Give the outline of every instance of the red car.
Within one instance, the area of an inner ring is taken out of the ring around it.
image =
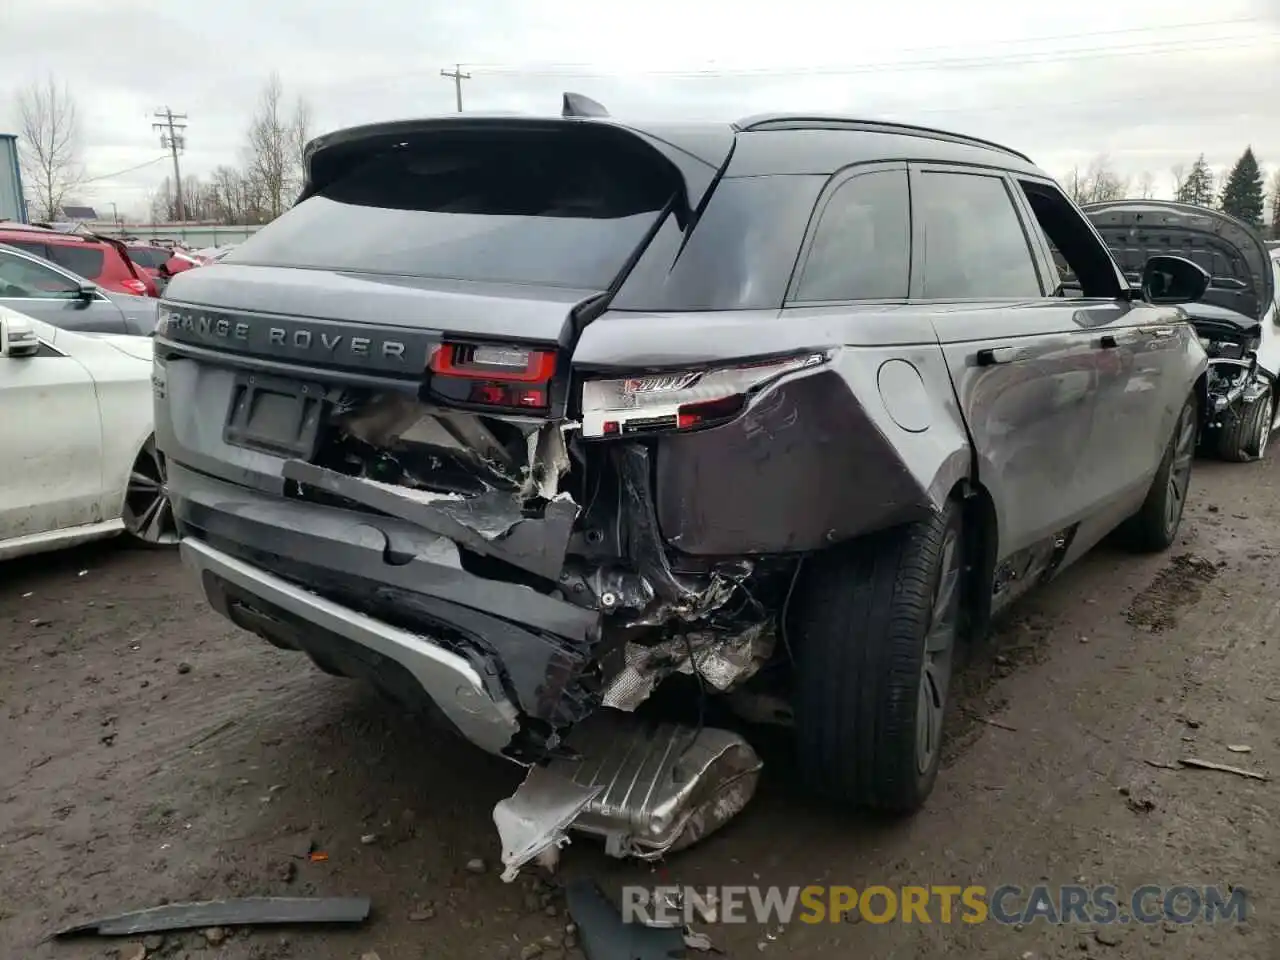
[[[141,296],[157,296],[155,281],[131,261],[123,242],[100,235],[65,233],[45,228],[16,223],[0,223],[0,243],[21,249],[59,265],[70,271],[95,283],[105,291]]]
[[[176,274],[202,264],[198,259],[177,249],[148,243],[134,242],[126,244],[128,256],[143,274],[154,283],[159,291]]]

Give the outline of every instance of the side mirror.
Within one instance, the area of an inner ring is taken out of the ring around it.
[[[96,283],[86,281],[79,284],[77,288],[77,294],[80,299],[87,301],[93,300],[97,295],[99,289]]]
[[[36,333],[28,318],[19,314],[10,312],[0,317],[0,357],[20,358],[34,356],[38,353],[40,346]]]
[[[1198,301],[1205,293],[1211,281],[1211,275],[1197,264],[1186,258],[1168,255],[1157,255],[1148,259],[1144,268],[1141,281],[1142,299],[1151,304],[1180,304]]]

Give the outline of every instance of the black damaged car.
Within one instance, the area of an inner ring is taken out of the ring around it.
[[[1183,305],[1208,352],[1207,402],[1202,410],[1201,437],[1204,450],[1230,461],[1258,460],[1265,456],[1269,440],[1280,420],[1277,409],[1277,379],[1280,375],[1280,251],[1270,247],[1255,228],[1228,214],[1192,205],[1152,200],[1126,200],[1087,205],[1084,209],[1130,278],[1136,280],[1149,256],[1173,254],[1196,262],[1212,276],[1207,291],[1198,302]]]

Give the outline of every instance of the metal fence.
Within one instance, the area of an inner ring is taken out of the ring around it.
[[[241,242],[260,229],[260,225],[230,225],[175,223],[145,224],[118,224],[111,221],[95,221],[84,224],[89,230],[109,236],[130,237],[145,241],[154,240],[175,240],[192,249],[215,247]]]

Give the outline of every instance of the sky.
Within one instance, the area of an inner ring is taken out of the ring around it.
[[[938,0],[856,3],[809,0],[643,0],[472,0],[462,3],[387,0],[366,4],[333,0],[219,0],[215,3],[143,3],[138,0],[0,0],[0,132],[18,132],[16,90],[51,73],[69,88],[78,105],[86,175],[78,200],[133,216],[144,215],[152,192],[171,169],[151,124],[160,107],[188,114],[182,173],[199,175],[242,160],[246,128],[263,85],[276,70],[287,95],[310,102],[316,133],[362,122],[453,112],[456,91],[440,70],[462,63],[464,109],[557,113],[565,89],[592,96],[617,117],[730,120],[765,111],[819,111],[917,123],[986,137],[1019,149],[1059,179],[1103,153],[1123,176],[1153,175],[1158,194],[1171,194],[1173,166],[1189,166],[1201,151],[1214,168],[1226,168],[1251,144],[1266,170],[1280,165],[1280,0],[1075,0],[1071,4]]]

